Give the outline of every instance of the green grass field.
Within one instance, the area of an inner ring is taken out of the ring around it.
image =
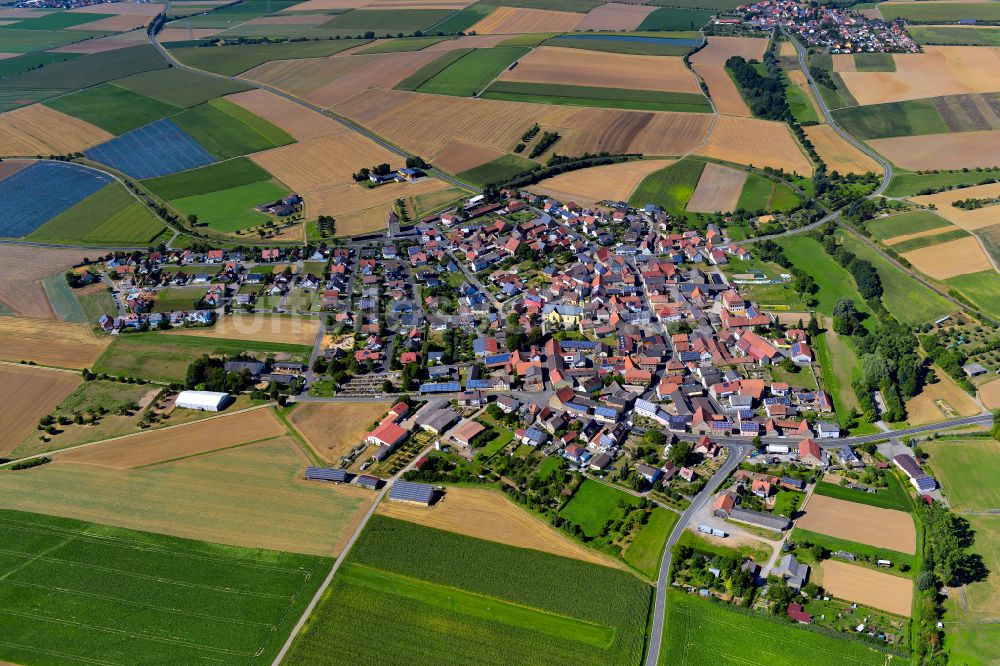
[[[510,154],[455,175],[464,181],[477,185],[482,185],[504,181],[525,171],[537,167],[537,163],[531,161],[516,155]]]
[[[191,108],[215,98],[247,90],[249,86],[233,81],[176,68],[171,68],[140,73],[114,81],[115,85],[181,108]]]
[[[273,218],[255,210],[255,206],[274,201],[288,195],[290,190],[273,180],[255,182],[228,189],[174,199],[170,203],[185,215],[197,214],[199,224],[205,224],[217,231],[227,233],[261,224]]]
[[[180,108],[109,83],[48,101],[46,105],[68,115],[81,119],[99,127],[115,135],[119,135],[141,126],[180,112]]]
[[[32,30],[16,29],[12,27],[0,27],[0,45],[10,53],[30,53],[42,51],[49,48],[77,42],[91,38],[103,36],[111,33],[92,31],[67,29],[55,30]]]
[[[31,241],[89,245],[110,245],[143,246],[149,243],[166,229],[163,222],[131,195],[121,184],[113,182],[50,220],[26,237]]]
[[[824,250],[820,243],[811,237],[801,235],[780,239],[778,242],[784,250],[785,254],[792,263],[813,277],[819,289],[816,296],[819,302],[817,310],[824,315],[832,316],[834,304],[842,298],[850,298],[854,300],[858,310],[871,315],[871,311],[858,292],[853,278],[850,273],[838,265]]]
[[[980,272],[967,274],[945,279],[944,283],[955,289],[980,308],[988,312],[1000,312],[1000,274],[993,270],[988,270]]]
[[[1000,122],[979,111],[977,106],[997,104],[997,93],[977,95],[953,95],[920,100],[912,100],[838,110],[833,115],[848,131],[862,139],[873,139],[891,137],[992,130],[1000,128]]]
[[[47,31],[60,30],[111,17],[113,14],[72,13],[55,11],[41,16],[20,20],[10,26],[10,29]],[[143,25],[142,19],[136,19],[136,26]]]
[[[953,186],[966,186],[980,184],[985,181],[1000,178],[1000,171],[994,170],[970,170],[966,171],[948,171],[940,173],[921,174],[910,172],[903,172],[895,171],[894,176],[886,192],[887,196],[901,197],[914,195],[925,189]]]
[[[954,306],[943,298],[922,285],[891,263],[875,250],[852,235],[841,232],[837,234],[839,242],[857,256],[872,263],[879,274],[883,288],[882,300],[886,307],[900,322],[912,325],[932,320],[954,311]]]
[[[86,56],[53,64],[0,80],[0,91],[9,90],[60,89],[66,91],[80,90],[115,79],[146,71],[166,68],[166,63],[152,46],[141,45]],[[4,36],[0,33],[0,43],[3,43]]]
[[[749,558],[758,563],[766,563],[771,555],[771,549],[764,547],[764,543],[756,542],[761,547],[755,548],[745,544],[738,546],[734,544],[728,545],[718,539],[711,541],[701,535],[690,530],[684,530],[679,539],[677,545],[689,547],[704,554],[730,556],[738,555],[742,557]]]
[[[890,239],[899,236],[911,234],[949,226],[948,222],[933,212],[921,210],[916,210],[884,218],[879,218],[872,220],[867,223],[868,228],[874,238],[881,240]]]
[[[219,98],[200,105],[176,115],[172,119],[181,129],[185,131],[215,157],[222,160],[265,150],[294,142],[292,137],[268,121],[227,100]]]
[[[421,92],[459,96],[475,96],[485,88],[510,65],[529,51],[528,47],[497,47],[474,49],[452,62],[418,87],[417,91]]]
[[[395,37],[400,33],[410,35],[416,31],[425,31],[455,14],[455,10],[445,9],[396,9],[392,11],[355,9],[336,16],[320,26],[324,31],[345,36],[353,35],[371,30],[379,37],[387,35]]]
[[[207,14],[187,17],[175,27],[220,28],[228,28],[272,12],[278,12],[299,3],[299,0],[249,0],[241,3],[221,8],[216,8]]]
[[[376,515],[368,524],[341,571],[293,645],[287,659],[288,664],[341,663],[401,663],[422,654],[436,663],[501,663],[576,664],[585,663],[636,664],[642,655],[651,588],[628,573],[538,552],[477,539]],[[392,632],[383,631],[385,623],[392,623]]]
[[[600,534],[602,528],[609,519],[621,515],[622,510],[617,504],[622,501],[631,506],[638,505],[640,499],[601,483],[586,479],[569,502],[562,509],[559,513],[560,517],[581,527],[585,535],[589,537],[594,537]]]
[[[894,474],[886,474],[887,487],[881,489],[875,494],[856,490],[830,483],[822,482],[817,483],[816,488],[814,492],[818,495],[826,496],[882,508],[911,512],[912,508],[912,503],[908,495]]]
[[[78,296],[77,299],[84,313],[85,321],[89,323],[97,322],[103,314],[112,314],[118,311],[113,297],[105,290]]]
[[[847,423],[847,418],[850,411],[860,407],[851,384],[859,362],[856,354],[848,339],[838,336],[831,331],[818,336],[814,342],[814,347],[819,364],[824,386],[831,396],[839,423],[843,428]]]
[[[928,460],[935,476],[941,484],[953,511],[960,512],[981,511],[1000,508],[1000,444],[991,438],[961,440],[929,440],[920,445],[928,454]]]
[[[258,659],[272,659],[319,584],[332,559],[219,545],[37,514],[0,510],[0,522],[5,534],[3,555],[4,584],[0,588],[0,606],[5,620],[0,626],[0,659],[21,663],[73,664],[86,663],[191,663],[224,659],[227,663],[252,664]]]
[[[659,507],[654,509],[646,525],[642,527],[622,554],[623,559],[630,565],[652,579],[656,578],[661,562],[666,541],[679,519],[678,514],[663,508]]]
[[[563,105],[586,106],[638,110],[711,113],[712,109],[708,100],[702,94],[591,87],[584,86],[497,81],[488,88],[482,97],[493,99]]]
[[[994,262],[1000,264],[1000,223],[983,227],[975,230],[974,233],[982,242],[987,252],[992,258]]]
[[[433,26],[429,33],[434,34],[449,35],[466,31],[488,15],[497,7],[495,5],[477,2],[466,7],[454,14],[449,18]]]
[[[956,45],[1000,46],[1000,28],[974,28],[954,26],[915,26],[908,26],[908,31],[918,44]]]
[[[725,10],[734,9],[743,3],[738,0],[652,0],[646,4],[658,6],[682,7],[712,9],[717,10]]]
[[[819,544],[831,551],[843,550],[857,554],[864,554],[869,556],[873,559],[889,559],[892,563],[891,571],[898,573],[900,565],[904,564],[908,566],[910,570],[904,574],[908,577],[915,575],[914,569],[919,563],[919,556],[842,539],[794,527],[789,538],[797,542],[807,541],[813,544]],[[855,563],[862,566],[860,562]]]
[[[787,102],[794,118],[799,123],[818,123],[820,118],[807,93],[800,87],[791,83],[787,78],[787,74],[783,72],[782,78],[785,85],[785,90]]]
[[[573,38],[573,32],[563,36],[546,41],[544,45],[637,55],[683,56],[692,50],[692,46],[682,44],[662,43],[615,39],[610,34],[608,39],[598,39],[591,37]],[[697,38],[700,34],[685,32],[681,33],[657,34],[658,37],[669,38],[676,36],[684,38]]]
[[[219,191],[247,184],[270,180],[270,174],[247,158],[242,157],[192,170],[143,181],[143,185],[156,195],[169,200]]]
[[[229,76],[239,74],[265,62],[280,59],[314,58],[325,57],[368,42],[365,40],[343,40],[329,40],[207,47],[184,47],[171,50],[171,54],[183,63],[195,68]]]
[[[750,614],[670,589],[667,598],[666,620],[659,662],[662,666],[681,664],[692,666],[716,666],[723,664],[750,666],[797,666],[808,663],[812,666],[885,666],[888,657],[884,654],[857,642],[840,640],[761,613]]]
[[[866,72],[889,72],[896,71],[896,65],[892,54],[888,53],[856,53],[853,57],[857,71]]]
[[[355,52],[359,55],[398,52],[407,52],[418,51],[437,43],[444,41],[444,37],[412,37],[408,38],[400,38],[382,42]]]
[[[685,159],[651,174],[642,180],[629,198],[629,204],[640,208],[650,203],[659,206],[668,211],[683,211],[691,197],[701,175],[705,162],[693,159]]]
[[[80,323],[85,322],[85,315],[77,299],[62,273],[58,273],[42,280],[42,285],[49,301],[59,320]]]
[[[892,245],[892,250],[898,253],[903,253],[926,247],[960,239],[969,235],[969,233],[962,229],[954,228],[939,234],[917,237]]]
[[[287,353],[298,359],[308,359],[310,347],[301,345],[220,339],[194,336],[172,336],[168,333],[151,332],[122,335],[113,342],[95,364],[93,370],[110,374],[131,376],[166,382],[185,381],[187,367],[193,360],[204,354],[235,355],[243,352],[274,353]],[[191,302],[191,298],[185,294],[186,302]]]
[[[416,72],[404,79],[393,88],[397,90],[415,91],[431,79],[440,73],[449,66],[473,51],[473,49],[463,48],[445,52],[438,58],[417,70]]]
[[[641,31],[645,30],[658,31],[662,30],[669,31],[686,30],[695,31],[705,26],[715,13],[711,10],[673,7],[662,7],[649,14],[636,29]]]
[[[975,19],[981,22],[987,21],[991,22],[1000,21],[1000,6],[991,2],[983,3],[960,3],[956,2],[938,3],[898,3],[884,2],[879,4],[879,10],[886,21],[891,21],[897,18],[903,18],[910,22],[939,23],[956,22],[960,19]]]
[[[835,84],[835,89],[822,85],[818,86],[820,94],[828,108],[832,110],[852,106],[857,106],[857,102],[850,93],[848,88],[843,82],[839,74],[833,71],[832,60],[829,54],[818,53],[810,55],[809,60],[810,67],[815,66],[827,71]]]
[[[737,208],[742,208],[749,211],[787,211],[793,209],[801,203],[800,197],[786,185],[778,183],[756,173],[748,173],[747,177],[737,203]]]
[[[39,66],[47,66],[54,63],[73,60],[83,57],[82,54],[62,53],[43,53],[35,52],[0,60],[0,78],[11,77]]]
[[[549,39],[561,33],[526,33],[528,34],[514,35],[497,44],[497,46],[537,46]]]

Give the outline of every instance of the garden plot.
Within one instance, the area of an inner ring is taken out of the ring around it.
[[[786,124],[758,119],[729,116],[719,116],[705,146],[695,151],[699,154],[727,161],[759,167],[767,166],[803,175],[811,175],[812,165],[800,148]]]
[[[42,105],[34,105],[29,108],[22,108],[0,114],[0,155],[11,156],[62,155],[80,151],[112,138],[111,134],[84,121],[74,118]]]
[[[842,539],[914,555],[916,548],[916,534],[913,519],[909,514],[901,511],[881,508],[814,494],[806,505],[803,516],[796,521],[796,527]]]
[[[501,34],[563,32],[573,31],[583,21],[584,15],[578,13],[516,7],[502,7],[496,9],[473,26],[466,32],[474,32],[478,34]]]
[[[735,209],[747,178],[747,172],[710,162],[705,164],[697,185],[686,207],[686,211],[711,213],[718,212],[728,212]]]
[[[163,119],[129,132],[86,151],[85,155],[89,158],[108,165],[134,178],[143,179],[167,175],[211,164],[216,160],[199,144],[170,120]]]
[[[96,170],[69,163],[44,161],[35,163],[0,181],[0,198],[8,209],[0,221],[0,236],[20,238],[28,235],[53,218],[101,189],[112,181],[111,177]]]
[[[823,574],[823,588],[835,597],[863,604],[905,617],[910,617],[913,592],[913,583],[911,579],[834,560],[824,560],[820,566]]]
[[[575,26],[575,30],[583,31],[594,30],[618,31],[623,30],[635,30],[652,12],[656,11],[657,7],[637,4],[606,3],[598,5],[586,14],[583,19]]]
[[[639,183],[647,176],[674,163],[672,160],[637,160],[576,170],[545,179],[529,188],[536,191],[558,199],[590,205],[604,199],[627,201]]]

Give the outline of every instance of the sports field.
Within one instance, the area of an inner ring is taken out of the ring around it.
[[[6,413],[4,427],[0,433],[0,457],[4,457],[35,429],[39,418],[49,413],[82,382],[78,374],[16,365],[0,364],[0,400],[5,405]]]
[[[925,385],[918,395],[906,401],[907,421],[910,425],[920,425],[939,422],[945,420],[951,416],[953,412],[962,417],[973,416],[980,412],[981,408],[971,396],[959,387],[951,377],[939,369],[935,368],[938,379],[935,383]]]
[[[797,666],[806,663],[816,666],[886,666],[888,656],[857,642],[841,640],[807,630],[760,613],[748,614],[671,589],[667,597],[666,619],[659,664],[665,666],[680,664],[702,665],[727,664],[741,664],[745,666]]]
[[[586,479],[569,502],[560,510],[559,515],[567,521],[579,525],[587,537],[594,537],[598,535],[608,519],[621,516],[622,510],[619,506],[619,502],[623,502],[627,505],[634,506],[638,504],[640,499],[599,482]]]
[[[161,662],[186,663],[224,659],[227,663],[250,664],[261,658],[271,660],[332,562],[324,558],[224,546],[19,511],[1,510],[0,519],[5,535],[3,561],[6,576],[0,590],[0,613],[6,618],[0,627],[0,658],[10,662],[59,664]]]
[[[339,402],[337,403],[308,403],[299,405],[288,415],[288,419],[319,457],[329,463],[339,464],[340,458],[349,452],[363,440],[372,425],[392,408],[392,403],[386,402]]]
[[[287,658],[288,664],[311,664],[319,661],[404,661],[420,654],[438,663],[538,663],[566,665],[584,663],[633,664],[641,659],[651,588],[630,574],[596,565],[429,528],[377,515],[371,520],[303,632],[299,634]],[[385,632],[383,626],[391,621],[393,632]]]
[[[912,516],[901,511],[881,508],[815,494],[807,503],[803,515],[795,522],[798,528],[832,536],[837,538],[910,554],[915,554],[916,534]]]

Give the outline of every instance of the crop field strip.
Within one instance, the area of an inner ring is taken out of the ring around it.
[[[487,49],[474,49],[454,60],[440,71],[420,85],[416,90],[420,92],[460,96],[475,96],[485,88],[515,61],[530,51],[525,47],[495,47]]]
[[[281,633],[288,630],[319,581],[330,559],[221,546],[48,516],[3,510],[0,518],[6,537],[0,557],[4,574],[0,580],[1,614],[8,618],[0,632],[0,658],[29,663],[43,657],[49,663],[132,663],[136,660],[192,661],[224,658],[234,663],[253,663],[256,655],[276,653]],[[26,626],[44,627],[44,633],[25,632]]]
[[[986,93],[945,96],[840,109],[834,112],[835,119],[850,133],[864,140],[894,137],[991,130],[1000,129],[1000,93]]]
[[[3,430],[0,434],[0,456],[5,457],[26,437],[34,430],[38,419],[51,411],[80,384],[80,378],[72,374],[58,371],[3,364],[0,368],[0,398],[6,406],[7,411]]]
[[[659,37],[648,35],[629,35],[615,34],[570,33],[551,37],[542,43],[551,46],[637,55],[664,56],[683,56],[701,43],[701,36],[668,37],[670,36]]]
[[[700,160],[687,159],[667,167],[648,176],[636,187],[629,199],[631,206],[642,207],[651,203],[659,206],[668,211],[683,211],[694,192],[706,163]]]
[[[215,159],[198,143],[168,118],[141,127],[86,151],[85,155],[89,158],[108,165],[134,178],[141,179],[162,176],[211,164]]]
[[[30,235],[54,217],[73,207],[112,182],[111,177],[95,170],[68,163],[44,161],[35,163],[0,181],[0,194],[10,208],[0,223],[0,236],[20,238]],[[51,188],[54,183],[59,183],[58,189]]]
[[[528,189],[561,199],[574,200],[581,204],[592,203],[606,198],[618,200],[628,200],[636,186],[648,175],[673,164],[671,160],[636,160],[609,165],[606,165],[568,172],[543,180]]]
[[[111,138],[111,134],[99,128],[44,106],[35,105],[29,108],[22,108],[0,114],[0,154],[9,157],[15,156],[34,157],[38,155],[64,154],[81,151]]]
[[[271,44],[238,45],[215,47],[185,47],[170,49],[171,54],[183,63],[194,68],[228,76],[234,76],[269,61],[302,58],[319,58],[326,57],[369,42],[371,40],[346,40],[342,39]]]

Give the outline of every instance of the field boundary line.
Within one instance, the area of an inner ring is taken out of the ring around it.
[[[143,470],[161,465],[169,464],[191,459],[199,458],[227,451],[246,446],[250,446],[267,442],[272,440],[281,438],[282,434],[274,437],[268,437],[239,443],[232,445],[193,454],[131,467],[120,468],[114,467],[109,468],[124,471],[137,470]],[[110,466],[93,463],[88,463],[107,468]],[[193,423],[200,423],[199,420]],[[70,464],[80,464],[71,462]]]
[[[61,548],[68,543],[76,539],[71,536],[67,536],[61,541],[38,553],[25,562],[16,565],[0,577],[0,581],[5,581],[10,576],[30,566],[35,560],[44,559],[44,556]]]
[[[36,368],[38,369],[65,373],[80,376],[81,371],[57,366],[53,366],[15,362],[14,361],[0,360],[0,365],[27,368]]]
[[[212,416],[189,423],[171,425],[161,428],[156,428],[98,441],[86,443],[60,449],[34,454],[9,461],[0,465],[0,470],[11,465],[41,457],[52,456],[84,448],[137,436],[150,432],[159,432],[177,428],[181,428],[251,411],[269,407],[274,403],[270,403],[249,407],[238,411]]]

